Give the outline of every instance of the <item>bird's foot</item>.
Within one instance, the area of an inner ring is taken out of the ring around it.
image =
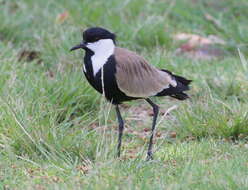
[[[150,152],[148,152],[147,155],[146,161],[150,161],[154,159],[153,156],[154,155]]]

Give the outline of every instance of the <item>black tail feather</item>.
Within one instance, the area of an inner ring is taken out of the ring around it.
[[[189,85],[192,81],[193,80],[189,80],[183,77],[177,75],[171,74],[173,73],[167,70],[163,70],[165,69],[161,70],[164,71],[173,76],[174,78],[175,76],[176,81],[177,81],[185,85]]]
[[[180,76],[172,74],[170,71],[166,70],[161,70],[165,72],[166,72],[172,76],[177,83],[177,85],[178,86],[174,87],[170,85],[169,88],[167,88],[162,91],[155,96],[170,96],[179,100],[184,100],[190,97],[185,93],[183,92],[189,90],[189,85],[192,81]]]
[[[175,95],[171,95],[169,96],[175,98],[179,100],[184,100],[189,98],[189,97],[186,93],[180,92],[182,93],[173,94]]]

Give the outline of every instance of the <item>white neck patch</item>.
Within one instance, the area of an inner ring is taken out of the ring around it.
[[[96,75],[98,71],[102,68],[107,61],[110,56],[113,55],[114,51],[115,45],[112,39],[102,39],[96,42],[86,44],[87,48],[88,48],[94,52],[94,54],[91,58],[93,68],[93,72],[94,76]]]

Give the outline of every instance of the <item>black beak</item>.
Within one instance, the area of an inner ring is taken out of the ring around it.
[[[71,48],[70,51],[71,51],[82,48],[83,49],[87,48],[86,47],[85,43],[83,42]]]

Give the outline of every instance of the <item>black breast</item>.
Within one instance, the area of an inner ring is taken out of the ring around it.
[[[115,76],[116,70],[116,61],[114,57],[114,55],[113,55],[108,58],[107,62],[103,67],[104,86],[104,90],[105,96],[107,100],[114,104],[120,104],[121,102],[135,99],[139,99],[138,98],[126,96],[122,91],[118,88]],[[93,73],[93,69],[91,60],[91,56],[94,54],[90,52],[86,53],[84,58],[85,66],[87,72],[84,71],[86,77],[89,82],[98,92],[102,94],[103,93],[102,82],[102,69],[99,70],[95,77],[94,77]]]

